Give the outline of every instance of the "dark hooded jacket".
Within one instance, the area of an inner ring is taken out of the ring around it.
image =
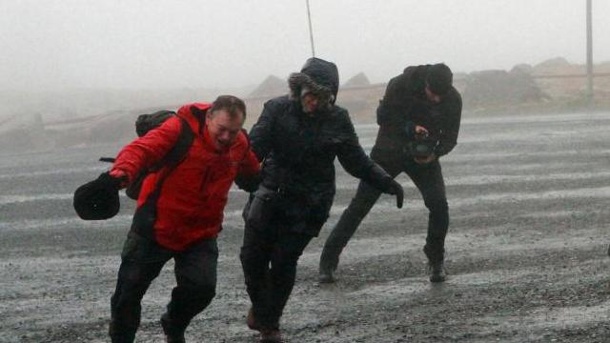
[[[442,98],[440,104],[432,104],[427,101],[425,92],[427,72],[432,65],[408,66],[402,74],[391,79],[387,86],[385,94],[377,110],[377,121],[380,127],[374,149],[376,153],[398,156],[403,152],[408,150],[406,147],[411,138],[408,134],[413,125],[423,125],[439,140],[434,150],[436,156],[442,156],[450,152],[456,146],[460,126],[462,106],[461,94],[452,86]],[[422,121],[422,108],[428,109]]]
[[[391,178],[367,156],[360,145],[347,110],[334,104],[339,86],[338,70],[334,64],[317,58],[310,58],[299,73],[292,74],[288,79],[290,94],[272,99],[265,103],[262,113],[257,122],[251,129],[250,136],[252,148],[263,164],[262,175],[262,186],[268,189],[275,190],[284,196],[288,201],[293,200],[299,203],[299,213],[294,216],[295,221],[304,220],[319,224],[317,230],[307,233],[316,235],[328,216],[335,192],[335,172],[334,161],[336,156],[347,172],[370,183],[383,191],[387,188]],[[300,94],[304,86],[318,95],[319,99],[327,99],[327,105],[312,115],[303,112],[300,101]],[[309,230],[317,225],[309,225]]]

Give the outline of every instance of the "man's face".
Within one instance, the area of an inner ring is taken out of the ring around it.
[[[213,112],[207,112],[207,125],[211,140],[213,141],[217,150],[224,150],[229,148],[233,144],[243,125],[244,117],[243,112],[236,116],[231,116],[227,110],[220,109]]]
[[[300,98],[302,107],[304,113],[309,113],[307,114],[313,113],[318,109],[319,105],[319,101],[318,97],[311,92],[307,90],[303,90],[303,91]]]
[[[441,96],[436,94],[430,90],[429,86],[426,85],[425,91],[428,102],[429,101],[432,103],[437,104],[441,102]]]

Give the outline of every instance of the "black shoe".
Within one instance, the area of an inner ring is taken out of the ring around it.
[[[428,270],[430,282],[436,283],[443,282],[446,280],[447,276],[446,271],[444,267],[444,263],[445,262],[442,261],[438,262],[429,262],[428,266]]]
[[[337,280],[334,278],[333,271],[330,269],[320,268],[319,272],[319,276],[318,279],[319,283],[333,283]]]
[[[131,337],[126,337],[114,335],[110,337],[112,343],[133,343],[135,340],[135,335]]]
[[[109,329],[109,334],[112,343],[133,343],[135,340],[136,330],[127,330],[123,327],[117,324],[115,320],[111,318]]]
[[[184,329],[177,328],[173,326],[168,314],[164,313],[161,318],[161,323],[165,336],[167,343],[185,343]]]
[[[285,341],[283,340],[279,329],[270,329],[268,330],[262,330],[261,333],[260,339],[259,343],[284,343]]]
[[[339,257],[343,249],[343,246],[332,245],[327,241],[324,247],[320,256],[319,267],[319,275],[318,279],[319,283],[334,283],[336,280],[334,274],[338,266],[339,262]]]

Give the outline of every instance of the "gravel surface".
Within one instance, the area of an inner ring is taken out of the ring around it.
[[[323,241],[354,193],[358,182],[338,168],[338,191],[331,216],[319,238],[313,240],[300,261],[297,282],[282,319],[282,329],[288,342],[484,342],[610,342],[610,282],[608,249],[610,218],[610,139],[610,113],[477,118],[464,118],[458,148],[442,160],[452,217],[447,242],[449,280],[441,285],[428,283],[423,252],[427,214],[418,193],[405,175],[397,177],[406,190],[405,208],[396,210],[393,197],[383,196],[364,221],[342,257],[335,285],[317,284],[317,264]],[[135,205],[124,196],[119,216],[103,222],[81,222],[71,207],[72,193],[78,185],[94,178],[108,166],[95,161],[99,156],[115,154],[117,144],[2,156],[0,174],[0,342],[108,342],[109,299],[114,289],[120,252]],[[244,325],[249,304],[238,257],[243,230],[239,214],[247,195],[234,189],[226,213],[226,220],[219,244],[221,250],[217,297],[203,313],[196,317],[186,333],[188,342],[256,342],[259,336]],[[174,284],[171,261],[152,285],[143,301],[143,318],[136,342],[163,342],[159,320]],[[357,126],[362,143],[370,150],[376,131],[374,124]]]

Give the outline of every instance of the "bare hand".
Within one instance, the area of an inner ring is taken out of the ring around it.
[[[433,161],[437,158],[435,154],[431,154],[431,155],[423,157],[414,157],[415,162],[421,165],[427,164]]]
[[[416,125],[415,128],[415,134],[420,135],[425,135],[429,134],[429,132],[425,127],[418,125]]]

